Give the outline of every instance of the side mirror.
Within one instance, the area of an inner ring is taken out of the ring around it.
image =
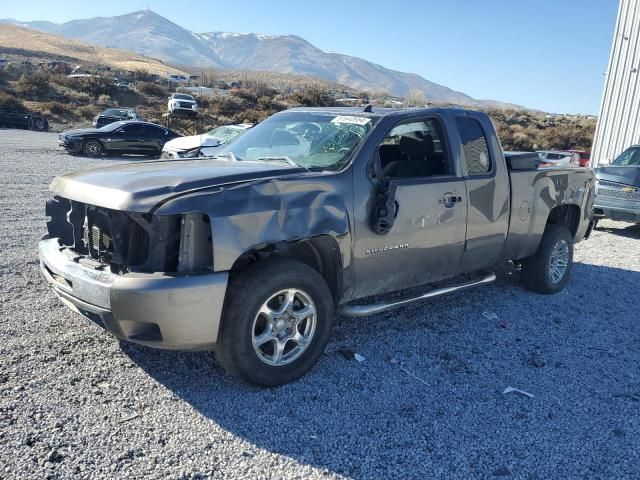
[[[378,235],[385,235],[392,229],[399,210],[399,205],[395,198],[397,186],[393,180],[389,179],[381,179],[378,184],[375,196],[373,210],[371,215],[370,224],[371,229]]]
[[[606,166],[610,164],[610,163],[608,159],[602,159],[598,161],[598,166]]]

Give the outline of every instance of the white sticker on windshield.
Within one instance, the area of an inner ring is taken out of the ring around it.
[[[354,116],[336,116],[330,123],[344,123],[360,125],[365,125],[371,121],[370,118]]]

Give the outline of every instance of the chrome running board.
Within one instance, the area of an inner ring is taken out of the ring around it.
[[[478,286],[491,283],[496,280],[496,274],[492,272],[483,272],[483,277],[456,285],[431,290],[421,295],[388,303],[378,303],[365,305],[359,304],[347,304],[337,308],[340,315],[352,317],[362,317],[383,312],[408,305],[415,302],[436,297],[455,292]]]

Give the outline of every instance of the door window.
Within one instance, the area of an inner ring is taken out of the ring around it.
[[[129,135],[140,135],[144,133],[144,130],[143,125],[139,124],[128,124],[120,128],[119,133],[123,133]]]
[[[450,164],[446,151],[442,126],[437,119],[426,119],[418,121],[413,120],[396,125],[386,136],[379,147],[379,153],[382,175],[389,178],[405,178],[426,177],[442,175],[452,175]]]
[[[145,136],[152,138],[162,138],[164,135],[164,130],[160,128],[153,126],[149,125],[145,125],[144,130]]]
[[[485,175],[491,172],[492,168],[492,163],[488,143],[481,125],[476,119],[469,117],[457,117],[456,122],[463,146],[464,157],[468,175]]]

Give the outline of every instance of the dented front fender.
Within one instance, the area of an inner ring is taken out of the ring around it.
[[[335,238],[350,236],[351,229],[350,220],[352,189],[351,173],[347,171],[336,174],[322,174],[305,177],[256,180],[251,182],[196,192],[170,200],[156,210],[155,215],[170,215],[197,212],[206,214],[211,222],[213,245],[214,271],[229,271],[237,259],[244,253],[273,243],[308,238],[319,235],[329,235]],[[343,258],[350,257],[350,242],[340,242]]]

